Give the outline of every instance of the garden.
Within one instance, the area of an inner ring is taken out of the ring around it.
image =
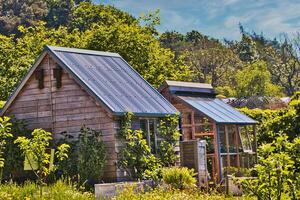
[[[23,121],[2,117],[0,121],[0,151],[1,182],[0,189],[0,199],[94,199],[94,184],[101,181],[106,155],[105,146],[101,138],[101,132],[93,130],[83,126],[77,140],[66,134],[64,138],[54,141],[51,133],[41,129],[30,131],[26,130],[26,125]],[[164,139],[159,148],[158,154],[154,154],[149,147],[141,130],[132,130],[131,125],[133,116],[130,112],[123,117],[118,136],[125,142],[119,154],[118,167],[126,170],[132,180],[138,181],[147,180],[152,180],[152,186],[137,188],[132,185],[127,185],[113,198],[118,199],[197,199],[201,198],[210,199],[225,199],[238,198],[230,195],[225,195],[221,186],[199,190],[196,185],[196,175],[193,170],[182,167],[174,167],[178,157],[175,153],[174,148],[180,136],[178,129],[178,116],[168,116],[160,119],[159,132]],[[257,110],[240,109],[245,113],[259,121],[258,134],[258,162],[248,174],[253,178],[240,181],[244,192],[243,196],[239,198],[248,199],[300,199],[300,139],[298,134],[294,134],[299,128],[300,106],[299,93],[293,96],[289,107],[284,109],[275,111],[265,110]],[[25,171],[26,167],[30,169]]]

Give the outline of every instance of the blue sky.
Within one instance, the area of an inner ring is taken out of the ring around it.
[[[253,30],[258,33],[262,32],[268,37],[272,38],[277,37],[284,32],[292,35],[300,30],[300,0],[205,0],[119,0],[94,0],[94,2],[114,5],[116,7],[126,11],[137,17],[144,13],[160,8],[161,25],[157,29],[162,32],[166,30],[175,30],[182,33],[195,29],[207,35],[221,39],[240,39],[238,23],[242,23],[248,31]]]

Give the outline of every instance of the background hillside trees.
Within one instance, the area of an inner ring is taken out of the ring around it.
[[[275,39],[267,39],[265,35],[247,32],[240,24],[241,40],[233,41],[223,41],[208,37],[195,29],[185,34],[174,31],[167,31],[160,34],[155,27],[160,23],[159,10],[153,11],[138,18],[134,17],[128,13],[111,6],[93,3],[89,0],[48,0],[44,1],[34,0],[10,0],[6,1],[0,0],[0,100],[6,100],[17,84],[26,73],[45,45],[54,45],[117,52],[143,76],[143,77],[157,88],[165,79],[190,81],[211,83],[221,95],[228,97],[241,97],[257,95],[269,96],[280,95],[286,95],[290,96],[300,89],[300,63],[299,59],[300,39],[300,34],[292,38],[284,37],[282,42]]]

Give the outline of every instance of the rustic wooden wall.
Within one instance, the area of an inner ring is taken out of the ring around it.
[[[107,149],[108,160],[105,168],[104,179],[108,181],[114,181],[116,178],[116,173],[117,169],[115,164],[117,159],[116,150],[116,130],[114,126],[115,121],[111,113],[107,112],[104,108],[97,104],[93,98],[84,90],[75,81],[66,71],[62,71],[62,86],[58,90],[56,87],[56,80],[53,76],[53,71],[52,69],[56,67],[54,60],[50,57],[46,56],[38,67],[37,69],[44,69],[44,88],[39,90],[38,81],[33,74],[7,111],[5,115],[11,116],[13,115],[18,119],[23,119],[27,121],[30,129],[38,128],[42,128],[55,134],[54,137],[58,137],[61,132],[66,132],[76,136],[80,133],[80,128],[84,125],[96,130],[101,130],[103,134],[103,139],[106,145]]]

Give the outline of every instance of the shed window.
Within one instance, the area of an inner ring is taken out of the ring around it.
[[[141,129],[143,131],[144,137],[147,141],[148,144],[151,149],[152,154],[153,153],[156,153],[157,149],[157,123],[155,119],[150,119],[144,118],[137,121],[133,121],[132,124],[132,129],[137,130],[137,129]],[[137,123],[138,121],[138,125]]]
[[[244,152],[252,152],[252,148],[251,141],[249,135],[249,127],[245,126],[241,126],[243,127],[239,127],[240,138],[242,146]]]

